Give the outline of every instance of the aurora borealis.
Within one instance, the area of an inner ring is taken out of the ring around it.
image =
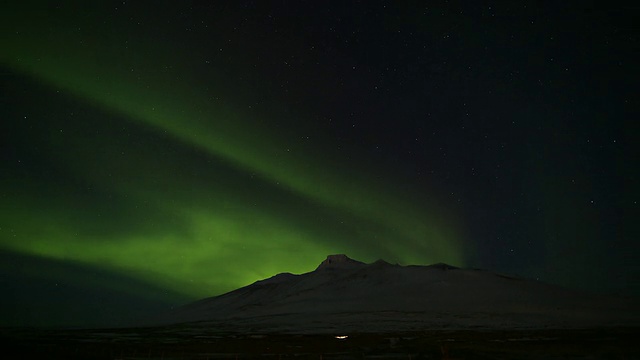
[[[0,237],[4,293],[4,324],[89,324],[107,319],[86,317],[109,307],[109,317],[133,303],[166,306],[225,292],[280,272],[310,272],[328,254],[343,253],[367,263],[379,258],[404,264],[449,263],[458,266],[487,268],[598,291],[638,293],[637,249],[631,213],[637,214],[637,171],[630,156],[638,140],[629,128],[633,112],[631,43],[635,41],[622,12],[592,13],[585,4],[570,21],[563,17],[569,10],[504,4],[488,7],[398,5],[385,2],[327,4],[271,2],[156,3],[119,1],[68,5],[40,2],[3,5],[2,39],[2,199]],[[43,305],[42,290],[62,303]]]

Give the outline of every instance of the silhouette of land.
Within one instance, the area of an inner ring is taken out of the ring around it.
[[[63,359],[242,359],[250,358],[335,359],[640,359],[640,348],[636,343],[640,328],[638,306],[632,299],[588,294],[535,281],[482,270],[461,269],[445,264],[425,266],[407,266],[393,265],[381,260],[368,265],[342,255],[331,255],[312,272],[298,275],[283,273],[222,295],[194,302],[131,327],[95,329],[0,329],[2,345],[6,353],[10,351],[22,358]]]

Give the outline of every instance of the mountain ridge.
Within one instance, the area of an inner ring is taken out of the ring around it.
[[[348,328],[374,331],[445,328],[515,328],[614,326],[640,323],[638,307],[623,299],[593,296],[542,282],[488,271],[463,269],[443,263],[428,265],[399,265],[380,260],[369,264],[352,259],[343,254],[329,255],[314,271],[301,274],[281,273],[221,295],[203,299],[178,308],[155,319],[155,324],[196,323],[229,328],[235,331],[324,332]]]

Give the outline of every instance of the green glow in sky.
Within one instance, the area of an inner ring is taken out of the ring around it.
[[[46,119],[46,109],[38,112],[43,129],[39,136],[42,159],[65,178],[53,184],[44,179],[4,178],[2,184],[16,189],[2,215],[12,226],[0,239],[0,246],[17,252],[84,264],[125,274],[196,298],[226,291],[284,271],[298,273],[312,270],[329,253],[346,253],[359,260],[372,261],[379,258],[406,263],[445,262],[464,266],[457,220],[422,197],[411,199],[411,189],[396,180],[392,169],[376,168],[363,162],[362,154],[337,151],[330,146],[330,139],[320,139],[312,146],[303,145],[288,136],[306,132],[305,119],[299,119],[300,126],[283,129],[271,125],[274,119],[243,107],[243,99],[234,99],[234,103],[212,100],[211,89],[224,95],[225,83],[202,84],[198,80],[198,69],[192,68],[198,53],[188,53],[145,39],[122,39],[127,35],[100,24],[86,24],[99,41],[91,43],[67,24],[78,22],[41,16],[38,28],[5,23],[12,30],[0,56],[1,65],[48,87],[53,97],[78,99],[95,112]],[[208,72],[225,72],[214,67]]]

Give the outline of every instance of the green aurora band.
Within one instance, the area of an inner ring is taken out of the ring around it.
[[[306,272],[327,254],[341,252],[369,262],[381,257],[403,263],[429,263],[442,261],[464,266],[460,226],[447,211],[411,195],[411,187],[404,188],[375,173],[375,169],[342,158],[332,150],[293,144],[286,134],[303,132],[305,125],[282,131],[268,127],[269,121],[234,105],[213,103],[189,66],[193,56],[181,57],[146,39],[133,40],[126,45],[136,50],[125,50],[121,41],[87,44],[88,39],[114,39],[107,27],[88,24],[82,34],[65,24],[78,23],[82,19],[60,19],[32,13],[18,14],[1,28],[7,35],[0,57],[0,65],[92,107],[95,113],[109,114],[131,124],[125,133],[108,115],[96,115],[87,120],[51,121],[49,130],[60,127],[41,144],[45,160],[71,180],[48,191],[35,179],[5,176],[3,186],[15,189],[1,215],[6,220],[0,241],[1,248],[30,255],[79,263],[124,274],[196,298],[229,290],[282,271]],[[82,191],[90,191],[90,201],[83,198]],[[52,98],[62,96],[51,90]]]

